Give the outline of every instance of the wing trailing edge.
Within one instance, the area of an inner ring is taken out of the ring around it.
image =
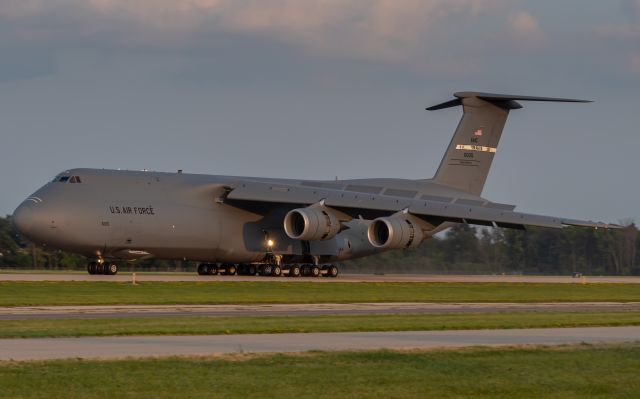
[[[307,206],[323,201],[326,206],[335,208],[354,218],[364,214],[372,218],[388,215],[404,210],[427,221],[452,222],[521,229],[525,226],[534,226],[556,228],[575,226],[606,229],[613,228],[620,228],[621,226],[599,222],[575,220],[556,217],[523,213],[489,206],[479,206],[395,197],[386,195],[372,194],[322,188],[312,188],[295,185],[279,184],[245,180],[232,187],[225,200],[234,204],[241,202],[259,203],[276,203],[288,206]]]

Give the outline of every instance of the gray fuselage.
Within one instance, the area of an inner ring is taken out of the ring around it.
[[[34,242],[44,246],[73,252],[94,258],[131,260],[150,257],[201,261],[242,263],[261,262],[270,252],[280,255],[285,262],[306,262],[311,255],[325,262],[355,258],[382,251],[370,245],[367,235],[369,219],[355,218],[345,223],[345,229],[329,240],[304,242],[288,238],[283,229],[283,217],[293,207],[289,205],[260,203],[236,204],[224,200],[228,190],[238,179],[274,183],[341,186],[343,190],[390,192],[418,198],[426,195],[454,202],[460,199],[485,201],[479,197],[424,180],[384,179],[343,180],[326,182],[172,173],[91,169],[72,169],[64,172],[38,190],[17,208],[13,216],[14,222],[20,232]],[[444,223],[433,229],[432,234],[447,228],[451,223]],[[59,181],[66,177],[77,177],[77,182]],[[273,240],[273,248],[267,247],[267,240]]]

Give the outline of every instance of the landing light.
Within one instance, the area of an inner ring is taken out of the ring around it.
[[[267,242],[267,246],[270,248],[274,246],[275,242],[271,239],[270,238]]]

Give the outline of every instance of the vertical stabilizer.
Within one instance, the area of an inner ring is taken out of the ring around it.
[[[486,181],[490,167],[496,152],[502,132],[510,110],[523,108],[516,100],[527,101],[590,102],[583,100],[522,96],[469,92],[459,92],[454,94],[456,99],[427,108],[427,110],[436,110],[461,105],[463,109],[463,115],[446,152],[434,177],[434,182],[456,188],[475,195],[480,195]]]

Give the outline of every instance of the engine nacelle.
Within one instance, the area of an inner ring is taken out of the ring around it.
[[[416,217],[408,214],[377,218],[370,223],[368,230],[368,238],[370,243],[375,247],[381,249],[399,249],[416,247],[423,241],[424,237],[423,231]]]
[[[341,224],[334,211],[327,207],[314,205],[304,208],[295,209],[288,212],[284,219],[284,229],[289,238],[306,241],[325,240],[330,239],[340,232],[341,228]]]

